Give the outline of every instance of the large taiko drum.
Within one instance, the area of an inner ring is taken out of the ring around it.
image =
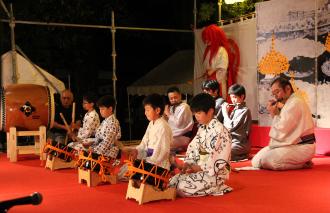
[[[55,110],[54,99],[53,95],[49,91],[48,87],[44,86],[37,85],[31,84],[12,84],[14,85],[9,85],[4,88],[1,88],[0,92],[1,104],[1,111],[0,130],[8,132],[11,127],[16,127],[20,131],[33,131],[38,130],[40,126],[52,127],[53,126]]]

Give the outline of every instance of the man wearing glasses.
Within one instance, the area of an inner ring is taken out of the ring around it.
[[[269,135],[270,139],[269,145],[260,150],[254,157],[252,160],[252,166],[258,168],[274,170],[285,170],[307,168],[312,167],[312,159],[315,153],[315,147],[314,124],[310,110],[304,99],[294,93],[292,86],[288,80],[279,76],[271,84],[271,90],[275,99],[268,101],[267,109],[273,119]]]

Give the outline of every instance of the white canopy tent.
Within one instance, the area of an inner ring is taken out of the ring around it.
[[[65,87],[64,83],[49,73],[45,70],[34,64],[20,54],[16,53],[17,77],[17,84],[35,84],[44,86],[48,86],[50,91],[52,94],[63,91]],[[2,68],[1,85],[4,87],[8,85],[13,84],[13,80],[12,75],[13,77],[12,55],[12,51],[9,51],[1,56],[2,64]]]
[[[168,88],[174,86],[178,87],[183,94],[188,94],[193,95],[193,88],[194,66],[194,50],[182,50],[175,53],[153,69],[141,78],[128,87],[127,88],[128,99],[129,117],[129,121],[130,141],[131,139],[131,125],[130,104],[129,95],[148,95],[153,93],[157,93],[162,95],[166,95]]]
[[[193,94],[194,59],[194,50],[182,50],[175,53],[163,62],[146,74],[146,75],[139,79],[127,88],[128,95],[148,95],[154,93],[162,94],[166,94],[167,89],[172,86],[177,86],[183,94]]]

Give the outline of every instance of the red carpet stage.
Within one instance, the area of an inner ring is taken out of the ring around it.
[[[330,206],[330,157],[315,157],[313,161],[315,165],[313,169],[280,172],[270,171],[248,171],[232,172],[228,185],[233,187],[234,191],[223,196],[214,197],[184,198],[178,198],[174,201],[160,201],[147,203],[140,206],[135,200],[125,200],[127,184],[123,182],[115,185],[103,185],[92,188],[88,188],[85,184],[79,184],[77,172],[75,169],[51,171],[40,166],[40,161],[34,156],[27,156],[21,155],[17,163],[10,163],[3,152],[0,156],[0,201],[29,195],[36,191],[43,195],[43,201],[39,206],[26,205],[13,207],[9,212],[13,213],[26,212],[129,212],[142,212],[146,213],[157,212],[224,212],[228,213],[233,212],[297,212],[302,213],[319,212],[329,212]],[[232,167],[250,166],[249,162],[233,163]]]

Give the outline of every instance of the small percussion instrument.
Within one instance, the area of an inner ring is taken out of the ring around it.
[[[113,159],[109,157],[103,156],[105,155],[100,155],[96,153],[83,151],[80,151],[79,156],[79,158],[77,162],[77,166],[81,169],[83,169],[90,170],[99,174],[100,175],[105,175],[110,174],[110,173],[113,168],[117,163],[118,159]]]
[[[76,165],[78,166],[78,180],[80,184],[84,181],[88,182],[87,183],[87,186],[91,187],[92,186],[96,186],[101,183],[109,182],[109,183],[113,184],[117,183],[117,177],[114,173],[113,175],[113,170],[114,166],[118,165],[118,160],[103,156],[96,153],[83,151],[80,151],[79,156],[79,158]]]
[[[147,202],[159,200],[169,199],[170,200],[174,200],[176,196],[176,188],[171,187],[167,187],[167,183],[169,182],[169,172],[168,170],[149,163],[144,160],[140,160],[136,160],[127,162],[128,166],[128,173],[130,177],[127,191],[126,195],[126,199],[134,198],[140,205]],[[136,180],[141,181],[139,186],[137,186]]]
[[[76,158],[76,153],[78,152],[74,149],[66,145],[62,144],[58,142],[49,140],[44,148],[44,153],[47,153],[49,156],[56,157],[63,160],[67,162],[70,162]]]
[[[128,160],[128,174],[130,177],[130,179],[136,180],[140,180],[142,184],[146,183],[154,186],[160,189],[162,189],[166,188],[167,184],[169,181],[169,170],[163,168],[147,162],[144,160],[142,160],[137,159],[132,162]]]

